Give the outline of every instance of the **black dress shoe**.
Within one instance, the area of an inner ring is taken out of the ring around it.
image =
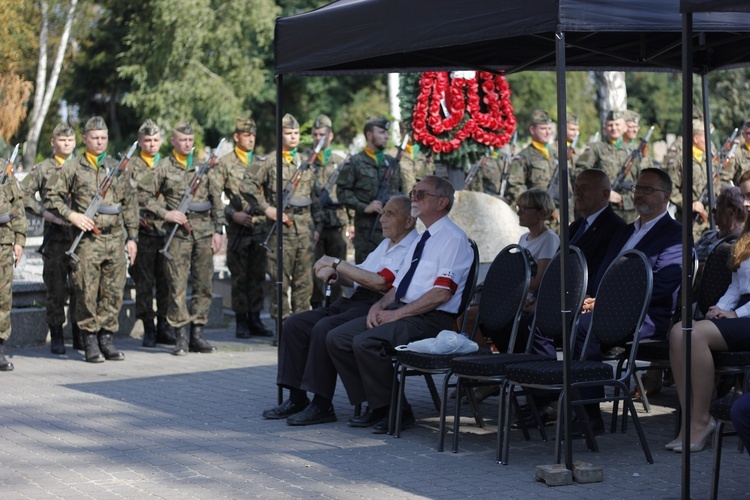
[[[287,418],[287,424],[293,426],[301,426],[325,423],[334,422],[338,421],[332,406],[325,410],[315,404],[309,404],[303,411],[293,414]]]
[[[353,417],[348,420],[348,424],[353,427],[371,427],[388,416],[389,411],[389,407],[383,407],[372,410],[368,407],[364,414],[356,417]]]
[[[309,399],[306,399],[304,404],[296,404],[289,400],[284,401],[282,404],[268,410],[263,411],[262,416],[266,419],[285,419],[304,410],[310,403]]]
[[[415,423],[415,417],[411,408],[409,408],[402,412],[401,425],[401,431],[411,426]],[[386,434],[388,431],[389,423],[387,418],[380,421],[373,426],[372,433],[377,434]]]

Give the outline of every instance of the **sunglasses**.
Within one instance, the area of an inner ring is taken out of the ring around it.
[[[440,197],[439,195],[434,195],[436,194],[429,193],[425,190],[411,190],[409,193],[409,197],[413,199],[415,199],[419,201],[424,200],[425,196]]]

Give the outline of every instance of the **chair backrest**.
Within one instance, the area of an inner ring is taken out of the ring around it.
[[[633,366],[642,325],[651,297],[653,285],[653,277],[650,263],[643,253],[637,250],[628,250],[616,258],[606,270],[597,290],[595,307],[581,356],[585,356],[590,339],[594,336],[604,345],[620,345],[632,337],[633,341],[628,369]]]
[[[535,314],[527,347],[527,353],[530,349],[533,341],[534,334],[540,334],[549,338],[559,338],[563,332],[563,324],[561,316],[563,308],[561,304],[561,274],[560,253],[558,252],[545,270],[537,295]],[[572,327],[577,324],[578,315],[581,309],[587,286],[588,275],[586,260],[581,250],[574,246],[570,246],[566,269],[566,299],[565,310],[571,311],[570,323],[567,330],[572,332]],[[571,335],[571,339],[575,339],[575,335]]]
[[[510,328],[509,347],[511,352],[515,342],[518,324],[531,277],[531,264],[528,252],[517,244],[512,244],[505,247],[496,257],[492,263],[485,278],[479,305],[479,310],[475,327],[479,326],[486,337],[491,337]]]
[[[704,317],[710,307],[716,304],[726,291],[731,282],[732,272],[728,264],[732,249],[732,244],[725,242],[715,247],[713,251],[708,256],[704,267],[698,292],[697,303],[697,308]]]
[[[469,314],[464,314],[472,298],[477,285],[479,262],[479,252],[477,243],[473,239],[469,239],[469,243],[472,249],[473,257],[473,262],[468,275],[466,285],[462,293],[462,297],[458,314],[459,316],[463,315],[463,319],[461,327],[461,332],[466,332],[468,318]]]

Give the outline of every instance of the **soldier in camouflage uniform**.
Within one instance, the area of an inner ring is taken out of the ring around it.
[[[136,318],[143,322],[144,334],[142,345],[146,347],[155,347],[157,343],[171,345],[175,344],[174,334],[167,321],[168,297],[169,292],[166,278],[164,256],[158,251],[163,248],[165,240],[164,225],[163,221],[144,209],[150,198],[139,191],[139,205],[140,209],[138,259],[131,265],[129,272],[135,283],[136,297]],[[145,176],[152,171],[161,158],[159,152],[163,141],[161,129],[153,120],[147,119],[138,130],[139,155],[132,158],[129,167],[135,181],[140,184]],[[157,313],[153,309],[154,294],[156,299]],[[160,197],[159,202],[164,207],[164,199]],[[156,327],[153,320],[156,315]]]
[[[0,294],[0,371],[12,371],[15,367],[5,356],[3,346],[4,342],[11,336],[11,325],[10,316],[12,305],[12,291],[13,269],[21,259],[26,242],[27,220],[25,215],[23,194],[16,178],[11,170],[0,188],[0,284],[6,292]],[[0,167],[6,170],[7,164],[0,160]]]
[[[229,201],[225,209],[225,215],[228,225],[228,239],[226,261],[231,274],[232,306],[235,316],[237,338],[246,339],[255,336],[268,337],[274,335],[266,329],[260,319],[260,314],[264,306],[263,284],[265,280],[266,268],[266,251],[261,245],[266,233],[265,217],[256,205],[245,202],[240,192],[241,184],[247,169],[255,173],[263,169],[267,162],[266,158],[254,155],[256,135],[256,123],[252,118],[240,117],[235,119],[235,129],[233,135],[235,146],[234,151],[222,157],[214,170],[213,175],[218,187],[223,191]]]
[[[154,169],[141,179],[139,198],[148,201],[143,205],[144,210],[169,223],[164,225],[165,231],[171,231],[175,224],[179,225],[168,249],[171,258],[166,259],[165,266],[169,292],[167,321],[175,330],[176,341],[173,354],[179,356],[192,352],[210,353],[217,350],[203,338],[203,329],[208,319],[212,299],[214,267],[213,256],[223,245],[224,211],[220,189],[210,171],[201,181],[186,214],[177,209],[199,167],[193,161],[194,134],[192,125],[186,120],[181,120],[174,126],[170,140],[173,150],[169,157],[161,159]],[[189,312],[186,303],[189,275],[192,288],[192,295]],[[165,206],[157,200],[160,194],[164,198]],[[187,329],[190,323],[189,341]]]
[[[750,118],[743,124],[741,133],[743,141],[735,147],[735,157],[727,164],[726,172],[722,171],[721,177],[725,184],[729,184],[730,180],[735,185],[739,185],[739,181],[743,173],[750,170]]]
[[[291,314],[309,310],[312,285],[313,229],[320,216],[318,206],[314,199],[312,169],[305,167],[287,210],[283,214],[283,266],[282,287],[285,299],[282,303],[281,318],[289,317],[290,309],[286,296],[291,286]],[[246,202],[253,203],[271,221],[276,222],[276,183],[277,173],[276,156],[274,152],[257,172],[246,171],[241,188],[242,194]],[[300,138],[299,123],[292,115],[286,114],[282,120],[282,178],[284,185],[288,184],[300,166],[304,166],[305,160],[297,151]],[[277,276],[276,236],[275,232],[269,243],[268,262],[267,272],[273,277]],[[274,319],[278,318],[277,302],[274,298],[271,302],[270,313]]]
[[[336,169],[342,167],[345,157],[331,149],[331,142],[334,136],[332,129],[332,123],[329,117],[321,114],[314,121],[311,132],[314,145],[318,144],[321,139],[326,138],[325,146],[316,157],[313,162],[314,184],[315,194],[321,210],[321,223],[315,227],[319,235],[315,247],[315,261],[326,255],[341,259],[346,261],[346,242],[342,233],[348,222],[348,216],[345,209],[339,205],[336,196],[336,185],[334,184],[327,198],[321,196],[323,188]],[[324,290],[325,284],[313,273],[313,285],[311,303],[312,308],[320,307],[324,300]],[[332,286],[330,300],[331,304],[342,296],[341,286],[337,284]]]
[[[493,149],[485,164],[481,166],[472,180],[468,188],[469,190],[477,192],[483,192],[494,196],[498,196],[500,187],[503,165],[504,165],[505,152],[499,152]],[[484,160],[480,157],[479,162]],[[469,173],[467,170],[467,178]]]
[[[375,116],[367,119],[364,129],[366,144],[364,151],[354,156],[345,164],[337,181],[338,201],[355,212],[354,221],[355,232],[354,236],[355,262],[360,265],[383,239],[381,229],[376,221],[386,201],[377,199],[381,183],[390,164],[394,170],[388,189],[389,194],[404,194],[400,167],[393,158],[384,152],[388,142],[388,130],[391,124],[385,117]]]
[[[123,360],[125,355],[113,346],[113,336],[119,330],[118,317],[121,308],[126,278],[126,249],[131,262],[136,260],[138,233],[138,207],[133,180],[127,171],[121,173],[107,191],[102,203],[93,219],[84,215],[101,183],[112,169],[118,167],[118,162],[106,154],[108,143],[108,132],[106,124],[101,117],[95,116],[88,120],[84,128],[84,153],[65,163],[58,173],[57,179],[47,192],[44,206],[56,212],[84,234],[75,252],[77,258],[71,262],[73,290],[76,296],[76,320],[83,334],[85,346],[85,358],[87,362],[98,363],[106,360]],[[70,196],[70,207],[66,204]]]
[[[622,111],[611,111],[605,120],[604,129],[605,138],[601,141],[588,145],[575,164],[575,173],[591,168],[604,170],[613,184],[618,176],[622,167],[628,159],[630,151],[624,144],[623,137],[626,128],[625,115]],[[626,177],[618,192],[612,189],[610,195],[610,202],[615,212],[629,223],[634,222],[637,216],[633,200],[633,194],[631,190],[640,172],[641,168],[639,164],[635,164]]]
[[[580,136],[580,131],[579,120],[577,116],[567,112],[566,119],[566,125],[567,145],[569,153],[568,160],[568,168],[572,171],[574,168],[576,162],[580,155],[582,143]],[[573,143],[576,139],[578,137],[575,148],[571,151],[570,149]]]
[[[46,317],[50,332],[51,343],[50,347],[53,354],[65,354],[63,327],[65,320],[65,304],[70,297],[70,316],[72,320],[73,340],[74,349],[81,350],[85,349],[79,328],[75,320],[75,296],[68,287],[68,279],[71,271],[70,258],[64,253],[70,248],[72,241],[66,221],[56,216],[50,211],[45,210],[43,202],[49,187],[56,181],[56,177],[64,162],[69,159],[76,146],[75,132],[69,125],[61,123],[55,127],[51,141],[53,156],[34,166],[21,183],[25,198],[26,212],[44,218],[43,279],[46,289],[45,299]]]

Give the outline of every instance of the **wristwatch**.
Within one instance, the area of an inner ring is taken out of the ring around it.
[[[335,258],[332,264],[332,268],[335,270],[336,270],[338,265],[341,263],[341,259],[339,258]]]

